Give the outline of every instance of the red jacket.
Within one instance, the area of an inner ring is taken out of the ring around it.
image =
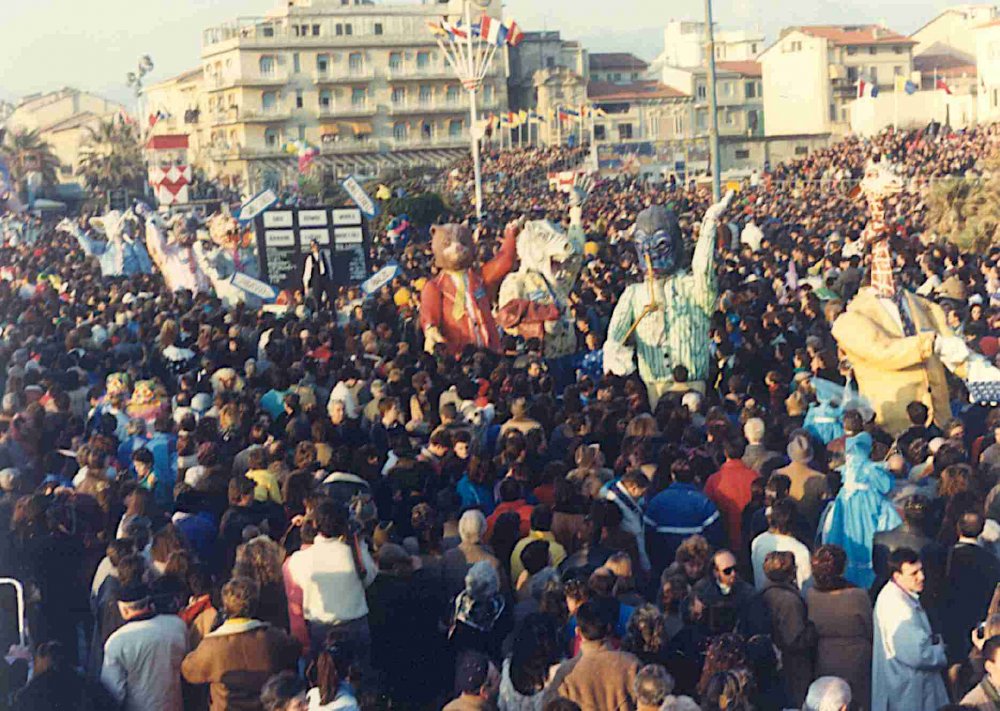
[[[464,271],[465,287],[470,298],[462,306],[462,316],[456,319],[454,313],[458,288],[452,274],[443,271],[425,285],[421,293],[420,320],[423,329],[433,326],[437,327],[444,338],[450,355],[458,355],[467,344],[486,347],[496,352],[500,350],[499,331],[492,312],[493,303],[502,280],[512,269],[516,259],[516,234],[510,233],[504,237],[500,251],[488,262],[480,267]],[[468,305],[471,300],[474,312],[470,315]]]
[[[497,519],[503,514],[509,512],[517,513],[520,519],[519,533],[519,537],[523,538],[527,536],[530,530],[530,518],[533,507],[523,499],[509,502],[503,502],[497,505],[493,512],[487,519],[487,525],[486,540],[489,541],[492,536],[494,526]]]
[[[742,512],[752,498],[751,483],[759,478],[759,474],[738,459],[725,461],[718,471],[709,477],[705,485],[704,494],[712,500],[724,518],[732,551],[740,550],[742,538],[741,522]]]

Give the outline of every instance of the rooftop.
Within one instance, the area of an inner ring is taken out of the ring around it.
[[[879,25],[820,25],[798,26],[789,27],[782,31],[782,36],[793,31],[799,31],[814,37],[826,39],[836,45],[917,44],[914,40]]]
[[[606,82],[589,82],[587,89],[588,98],[594,101],[608,102],[617,101],[629,101],[655,99],[666,99],[683,98],[689,96],[683,92],[655,81],[644,81],[628,84],[617,84]]]
[[[43,132],[56,132],[84,127],[100,120],[101,117],[90,111],[84,111],[50,125],[44,127],[40,129]]]
[[[762,77],[762,72],[761,63],[754,61],[724,61],[722,62],[716,62],[716,69],[724,71],[735,72],[747,76],[758,77]]]
[[[591,53],[589,56],[589,67],[591,71],[603,71],[611,69],[619,69],[624,68],[638,70],[644,70],[648,67],[648,63],[632,53],[622,52],[614,53]]]
[[[968,75],[973,76],[977,74],[977,66],[960,57],[948,54],[925,54],[914,57],[914,70],[919,71],[926,76],[932,76],[936,73],[940,77],[950,77]]]

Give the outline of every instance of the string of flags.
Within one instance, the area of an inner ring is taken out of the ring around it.
[[[444,17],[438,22],[430,21],[426,24],[434,34],[442,38],[446,37],[452,40],[466,40],[472,38],[499,47],[505,45],[516,47],[524,40],[524,34],[515,21],[510,20],[502,21],[484,14],[479,21],[467,26],[461,19],[453,22]]]
[[[521,110],[517,112],[508,112],[497,114],[490,113],[484,116],[479,123],[484,131],[492,131],[498,128],[517,128],[524,125],[572,121],[590,117],[602,117],[607,116],[607,112],[600,108],[587,105],[582,105],[578,107],[561,107],[553,108],[544,115],[532,110]]]
[[[876,98],[879,94],[879,87],[873,82],[860,78],[857,81],[857,98]],[[911,95],[920,90],[920,86],[915,82],[903,76],[898,76],[894,78],[893,88],[895,92],[900,92]],[[952,94],[951,89],[943,79],[936,79],[934,90],[944,91],[948,95]]]
[[[165,120],[170,118],[172,115],[167,112],[159,109],[154,113],[150,114],[148,118],[149,126],[151,128],[155,127],[156,123],[161,120]]]

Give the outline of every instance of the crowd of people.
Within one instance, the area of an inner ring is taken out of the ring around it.
[[[869,140],[848,139],[765,173],[731,202],[715,254],[720,297],[709,330],[710,374],[703,388],[688,383],[683,367],[653,409],[641,380],[604,374],[601,351],[612,310],[625,284],[643,278],[629,233],[641,209],[659,203],[676,212],[689,246],[712,196],[707,185],[619,176],[597,181],[583,205],[584,265],[570,302],[577,339],[573,383],[556,383],[539,339],[504,336],[500,353],[467,347],[457,358],[425,351],[418,310],[420,288],[434,272],[428,240],[375,244],[372,267],[395,259],[403,273],[369,299],[346,287],[324,306],[300,294],[283,311],[225,307],[213,296],[167,291],[159,274],[106,279],[69,234],[31,220],[36,236],[0,245],[0,430],[0,572],[25,584],[29,646],[18,645],[14,600],[0,597],[0,636],[12,648],[0,670],[0,709],[121,709],[127,711],[423,709],[525,711],[690,711],[1000,709],[1000,459],[1000,409],[970,403],[961,382],[951,381],[951,416],[935,423],[923,402],[905,403],[910,426],[890,433],[866,406],[836,407],[818,383],[842,389],[853,380],[830,332],[833,322],[866,281],[868,259],[860,244],[867,207],[851,190],[872,158],[892,160],[909,183],[890,209],[898,281],[944,306],[953,331],[991,360],[1000,353],[1000,251],[967,254],[927,231],[923,188],[935,178],[966,175],[998,147],[1000,128],[991,125],[959,133],[887,132]],[[579,166],[587,151],[549,146],[485,155],[487,218],[479,227],[477,249],[485,261],[497,247],[504,225],[521,217],[565,222],[567,197],[548,185],[547,173]],[[471,164],[460,165],[449,174],[455,222],[470,218]]]

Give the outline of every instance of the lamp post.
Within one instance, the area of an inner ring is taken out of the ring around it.
[[[707,75],[708,80],[709,120],[711,162],[713,202],[718,202],[721,198],[721,164],[719,152],[719,146],[716,81],[716,74],[715,49],[712,6],[712,0],[704,0],[705,9],[706,29]]]
[[[154,70],[154,65],[150,55],[144,54],[138,59],[136,70],[126,75],[126,85],[133,89],[136,99],[136,109],[138,113],[138,117],[139,125],[138,127],[140,138],[142,134],[142,123],[143,112],[142,108],[143,86],[143,78]],[[149,198],[149,185],[147,181],[143,179],[143,187],[144,197]]]

